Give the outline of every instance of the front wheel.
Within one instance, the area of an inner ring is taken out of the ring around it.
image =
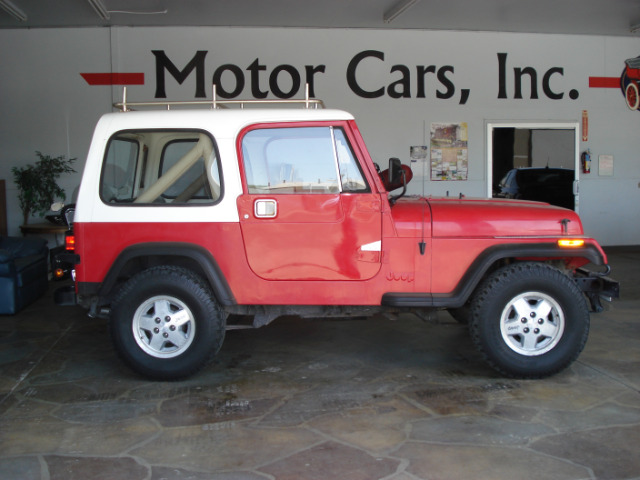
[[[589,327],[589,312],[584,296],[574,281],[556,268],[541,263],[522,263],[508,266],[496,271],[479,287],[471,305],[470,330],[475,344],[490,365],[506,376],[522,378],[540,378],[554,374],[569,366],[578,356],[586,343]]]
[[[171,266],[152,267],[139,273],[126,282],[113,302],[110,321],[110,328],[115,347],[123,360],[135,371],[150,378],[168,380],[183,378],[196,372],[208,362],[219,350],[223,342],[225,330],[225,316],[216,303],[208,286],[199,276],[187,269]]]

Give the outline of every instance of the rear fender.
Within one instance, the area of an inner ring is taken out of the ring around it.
[[[206,279],[212,289],[217,301],[224,306],[237,304],[233,294],[224,276],[215,259],[210,252],[198,245],[170,242],[172,243],[148,243],[133,245],[123,250],[113,264],[97,290],[97,296],[102,299],[110,298],[123,278],[127,278],[141,270],[156,265],[180,265],[190,267]]]

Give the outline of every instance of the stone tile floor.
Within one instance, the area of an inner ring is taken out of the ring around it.
[[[189,380],[169,383],[147,381],[133,374],[119,362],[110,344],[105,321],[88,319],[82,309],[53,307],[51,293],[15,317],[0,317],[0,479],[76,480],[99,479],[279,480],[554,479],[640,479],[640,249],[611,249],[612,276],[622,282],[622,297],[601,314],[593,314],[589,343],[580,358],[569,370],[545,380],[526,381],[501,378],[482,363],[473,348],[465,327],[454,322],[446,313],[439,314],[440,324],[424,323],[410,314],[395,322],[378,316],[362,320],[320,321],[283,318],[259,330],[229,331],[222,350],[212,365]]]

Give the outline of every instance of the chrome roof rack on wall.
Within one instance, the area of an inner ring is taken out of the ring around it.
[[[311,109],[326,108],[322,100],[309,97],[309,84],[305,85],[305,99],[260,99],[238,100],[220,100],[217,98],[216,85],[214,84],[212,88],[212,100],[174,101],[163,101],[127,102],[127,86],[123,87],[122,101],[113,104],[114,107],[124,112],[133,110],[133,107],[163,107],[170,111],[172,106],[208,106],[212,109],[225,109],[234,106],[244,109],[244,108],[259,105],[271,105],[275,106],[290,105],[300,105],[307,109]]]

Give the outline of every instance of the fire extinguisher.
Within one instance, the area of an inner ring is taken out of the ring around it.
[[[588,149],[582,153],[581,156],[582,165],[583,173],[590,173],[591,163],[591,154],[589,149]]]

